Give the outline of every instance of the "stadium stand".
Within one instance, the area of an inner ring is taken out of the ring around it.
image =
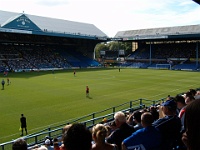
[[[1,40],[0,47],[1,71],[7,70],[10,71],[18,71],[43,70],[62,69],[66,69],[76,67],[98,67],[100,64],[93,59],[94,48],[97,43],[107,40],[107,35],[95,26],[91,24],[70,21],[58,19],[37,16],[21,13],[17,13],[2,11],[0,11],[1,15],[0,22],[0,42]],[[61,50],[65,51],[64,54]]]

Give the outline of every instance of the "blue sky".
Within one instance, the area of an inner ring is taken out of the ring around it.
[[[22,13],[34,15],[47,17],[56,18],[67,20],[88,23],[93,24],[101,30],[110,37],[114,37],[115,34],[119,31],[131,30],[151,28],[162,27],[180,26],[187,25],[193,25],[200,24],[200,6],[191,0],[0,0],[0,10]]]

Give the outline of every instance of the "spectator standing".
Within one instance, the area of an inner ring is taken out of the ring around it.
[[[123,140],[122,145],[122,150],[132,150],[141,149],[150,150],[159,149],[161,142],[161,135],[158,129],[155,128],[152,124],[154,120],[152,113],[146,112],[142,114],[141,119],[141,123],[143,127],[142,129],[139,129],[130,136]]]
[[[23,132],[25,129],[26,135],[28,134],[27,129],[26,117],[24,117],[24,114],[21,114],[20,123],[21,121],[21,129],[22,133],[21,136],[23,136]]]
[[[114,118],[117,129],[112,132],[108,137],[107,139],[106,139],[108,143],[115,144],[117,145],[119,150],[121,150],[121,144],[123,140],[129,136],[135,131],[133,126],[128,125],[126,121],[127,121],[126,118],[125,114],[123,112],[119,111],[120,112],[115,113]]]

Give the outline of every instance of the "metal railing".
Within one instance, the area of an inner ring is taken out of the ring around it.
[[[28,143],[28,147],[35,146],[33,145],[39,144],[37,145],[43,144],[46,136],[53,138],[57,138],[62,136],[62,130],[65,125],[79,122],[84,124],[89,128],[90,128],[96,124],[98,123],[102,123],[104,121],[101,121],[105,118],[109,121],[113,120],[115,112],[120,111],[126,112],[129,111],[133,111],[161,103],[166,99],[164,98],[163,98],[159,100],[151,100],[143,99],[133,100],[129,102],[124,103],[104,110],[83,116],[77,119],[73,119],[68,121],[65,121],[67,122],[56,126],[52,126],[48,128],[43,129],[36,133],[27,135],[28,136],[23,137],[26,141]],[[0,150],[12,150],[12,145],[14,141],[15,140],[0,144]]]

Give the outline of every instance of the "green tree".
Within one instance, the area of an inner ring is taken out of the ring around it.
[[[108,50],[107,44],[105,43],[100,43],[96,45],[95,50],[95,54],[96,58],[99,58],[100,56],[100,51],[103,50]]]
[[[112,42],[109,42],[105,43],[107,42],[97,44],[95,48],[95,54],[96,58],[99,58],[100,56],[100,51],[103,50],[125,50],[125,54],[130,54],[132,51],[132,42],[124,42],[118,41],[120,42],[116,41],[110,41]]]

